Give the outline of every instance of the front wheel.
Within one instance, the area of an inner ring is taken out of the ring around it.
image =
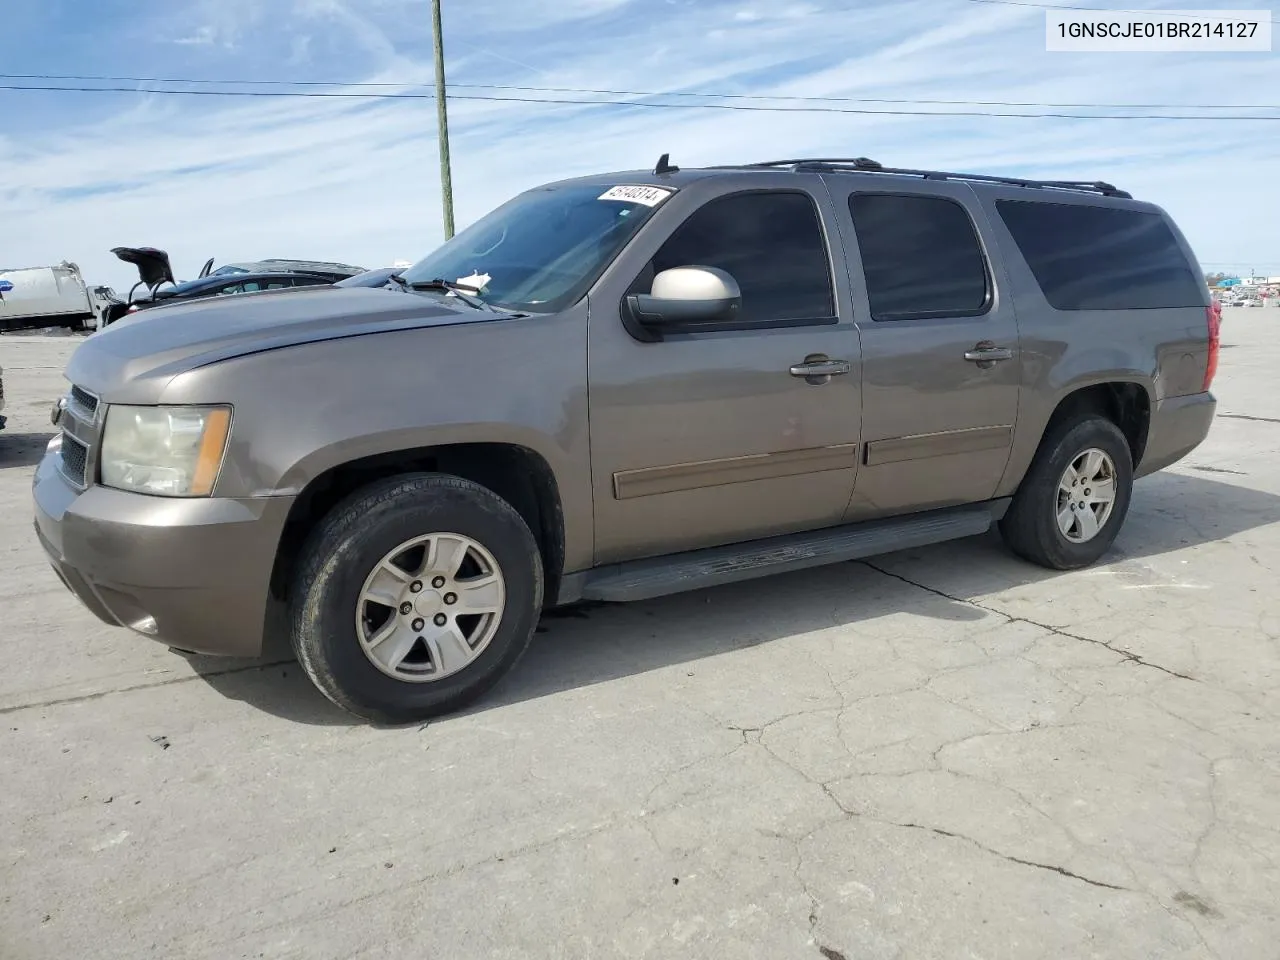
[[[298,659],[316,686],[334,703],[363,718],[390,723],[408,722],[455,710],[484,693],[513,666],[530,641],[542,603],[542,568],[537,544],[522,517],[505,501],[478,484],[451,476],[426,474],[394,478],[361,490],[327,515],[305,545],[292,593],[291,631]]]
[[[1128,441],[1116,425],[1097,415],[1062,424],[1046,437],[999,528],[1009,548],[1027,560],[1052,569],[1067,570],[1090,566],[1111,548],[1128,511],[1133,485],[1133,465]]]

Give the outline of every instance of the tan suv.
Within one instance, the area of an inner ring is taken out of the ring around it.
[[[364,717],[401,722],[456,708],[489,688],[523,653],[544,605],[646,598],[1001,529],[1014,552],[1056,570],[1089,565],[1109,549],[1127,512],[1134,478],[1176,462],[1203,441],[1213,418],[1218,316],[1188,244],[1164,212],[1103,183],[1044,182],[884,168],[867,159],[800,161],[681,171],[663,159],[655,170],[589,177],[535,188],[507,202],[381,288],[327,287],[259,293],[141,313],[89,338],[71,359],[60,431],[34,477],[37,532],[62,580],[99,617],[187,651],[257,655],[271,598],[288,603],[293,643],[308,674],[331,700]]]

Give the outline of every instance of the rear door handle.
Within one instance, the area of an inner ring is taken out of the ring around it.
[[[1008,348],[998,347],[994,344],[987,341],[979,342],[973,349],[965,352],[964,357],[966,361],[987,365],[999,361],[1008,360],[1013,357],[1013,351]]]
[[[850,374],[852,365],[847,361],[824,358],[814,358],[791,366],[789,371],[791,376],[803,378],[824,378],[836,375]]]

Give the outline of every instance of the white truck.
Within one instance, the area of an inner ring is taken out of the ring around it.
[[[0,268],[0,331],[49,327],[66,327],[71,329],[98,328],[107,308],[120,300],[108,286],[87,286],[76,264],[65,261],[57,265],[8,269]]]

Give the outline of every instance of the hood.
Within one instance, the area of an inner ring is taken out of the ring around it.
[[[124,262],[131,263],[137,267],[140,279],[147,287],[152,289],[164,282],[175,283],[168,256],[165,251],[148,247],[133,248],[129,247],[112,248],[111,252]]]
[[[87,337],[73,355],[65,373],[71,382],[102,395],[108,402],[129,400],[131,382],[168,378],[195,368],[240,356],[314,342],[386,332],[507,319],[507,315],[471,308],[453,298],[383,289],[317,286],[189,301],[131,314]],[[144,392],[155,391],[152,383]]]

